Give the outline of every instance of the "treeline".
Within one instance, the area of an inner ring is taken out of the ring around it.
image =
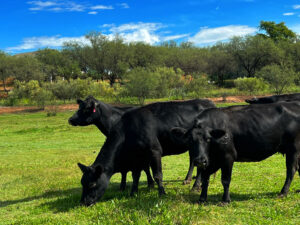
[[[98,32],[92,32],[85,36],[90,44],[75,42],[66,43],[61,50],[43,49],[28,55],[10,55],[0,52],[0,77],[2,81],[4,90],[8,92],[6,85],[6,78],[12,77],[21,82],[28,82],[35,79],[41,87],[43,82],[55,83],[65,82],[69,84],[79,78],[83,80],[89,78],[95,81],[108,81],[111,87],[117,89],[121,86],[127,90],[123,94],[140,98],[142,103],[143,99],[150,96],[164,97],[173,92],[183,92],[180,94],[203,92],[207,86],[213,85],[221,87],[230,87],[235,86],[253,93],[268,86],[276,93],[282,93],[287,86],[298,85],[300,68],[300,43],[295,33],[286,27],[284,23],[262,21],[259,26],[261,32],[251,36],[235,37],[225,43],[218,43],[210,47],[197,47],[189,42],[183,42],[179,44],[174,41],[165,42],[158,46],[153,46],[143,43],[126,43],[117,34],[112,40]],[[205,88],[201,91],[197,89]]]

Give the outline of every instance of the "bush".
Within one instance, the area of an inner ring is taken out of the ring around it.
[[[258,76],[264,79],[270,86],[274,91],[276,94],[280,94],[293,84],[296,78],[296,74],[294,70],[290,68],[273,64],[274,65],[269,65],[264,67],[259,71]]]
[[[190,82],[186,83],[185,87],[191,96],[194,97],[199,98],[204,96],[212,87],[212,86],[209,82],[206,75],[202,74],[194,74],[191,79]]]
[[[156,68],[155,68],[153,73],[157,73],[153,76],[157,77],[158,81],[155,95],[159,98],[168,96],[171,92],[172,89],[177,89],[183,86],[182,85],[181,77],[183,73],[182,70],[179,69],[175,70],[173,68],[163,67],[158,67]]]
[[[256,92],[261,91],[267,88],[265,87],[267,86],[262,79],[253,77],[255,78],[236,78],[238,79],[234,80],[234,83],[236,87],[239,91],[245,91],[249,93],[251,95],[255,93]]]
[[[148,69],[138,67],[132,70],[125,76],[125,80],[124,93],[132,97],[137,97],[140,105],[143,105],[146,98],[153,97],[155,96],[156,92],[155,90],[158,88],[158,80],[159,78],[157,73],[153,73]]]

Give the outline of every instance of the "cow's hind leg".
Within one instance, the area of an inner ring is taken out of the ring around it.
[[[127,171],[125,172],[121,172],[121,179],[120,190],[123,191],[125,190],[126,186],[126,181]]]
[[[300,146],[295,146],[297,147],[292,146],[294,147],[289,149],[288,150],[286,154],[286,178],[285,183],[280,193],[280,196],[285,196],[287,195],[292,181],[295,173],[299,168],[298,169],[299,164],[298,159],[299,151],[295,150],[298,149],[300,149]]]
[[[194,167],[194,164],[190,156],[190,160],[189,169],[185,179],[183,182],[184,186],[185,184],[189,184],[190,183],[192,179],[192,175]]]
[[[141,170],[135,170],[131,172],[133,173],[132,174],[133,182],[132,187],[130,195],[133,196],[134,194],[138,192],[138,186],[141,173]]]
[[[157,183],[158,187],[158,191],[160,196],[164,195],[166,194],[164,189],[162,181],[163,179],[162,168],[161,161],[162,149],[159,142],[158,143],[158,139],[155,144],[151,149],[151,166],[155,182]]]
[[[147,178],[148,188],[154,188],[154,181],[151,175],[150,171],[150,167],[146,167],[144,170],[146,174]]]

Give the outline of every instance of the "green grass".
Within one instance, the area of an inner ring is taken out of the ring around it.
[[[93,126],[85,127],[73,127],[67,124],[67,119],[73,112],[63,112],[54,117],[46,117],[46,113],[20,114],[12,114],[0,115],[0,224],[300,224],[300,193],[295,193],[300,187],[300,181],[298,173],[295,177],[290,189],[290,194],[285,198],[276,198],[283,185],[285,177],[285,158],[281,155],[275,155],[260,163],[235,163],[233,173],[231,187],[231,204],[224,206],[220,204],[223,190],[220,180],[220,171],[215,178],[211,177],[208,195],[208,203],[204,205],[198,205],[199,193],[190,192],[191,185],[183,186],[182,182],[188,169],[188,154],[163,158],[164,185],[168,196],[159,199],[157,189],[147,190],[146,175],[142,174],[139,194],[135,197],[129,197],[130,186],[132,179],[128,173],[128,189],[123,193],[119,191],[120,175],[116,174],[112,177],[110,185],[102,200],[94,206],[88,208],[79,206],[81,191],[80,179],[82,174],[76,164],[80,162],[87,164],[92,163],[105,139],[103,135]]]

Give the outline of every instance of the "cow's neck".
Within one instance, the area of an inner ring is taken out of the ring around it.
[[[115,172],[119,172],[118,163],[116,163],[119,159],[121,149],[124,142],[124,135],[118,131],[112,131],[109,136],[106,140],[97,157],[92,166],[99,165],[100,163],[107,173],[108,174],[114,174]]]
[[[99,116],[95,122],[94,123],[101,132],[106,136],[108,136],[113,125],[117,120],[121,117],[122,113],[121,111],[109,105],[99,101],[96,106],[97,110],[98,110]]]

